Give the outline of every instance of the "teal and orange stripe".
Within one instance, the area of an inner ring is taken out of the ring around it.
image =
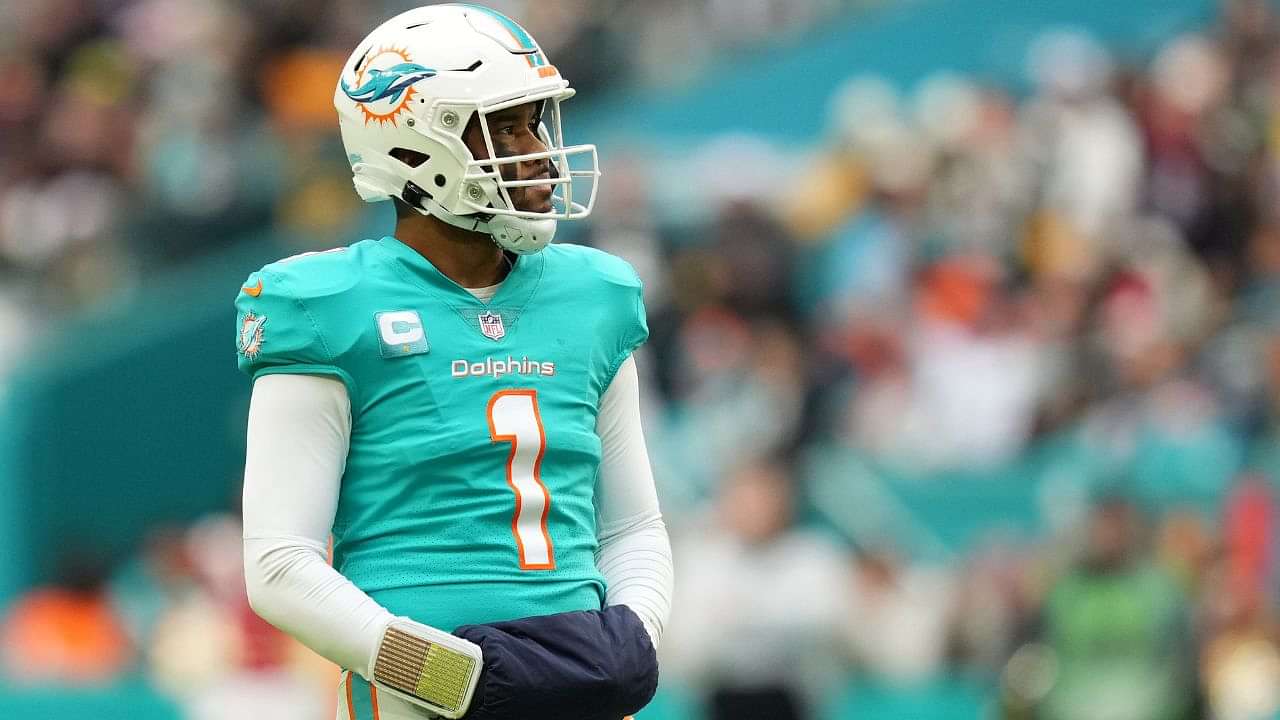
[[[468,7],[481,11],[492,17],[505,27],[523,50],[533,51],[526,55],[526,59],[531,67],[547,65],[546,59],[531,36],[518,24],[503,14],[488,8],[476,5],[469,5]]]
[[[348,671],[346,697],[349,720],[381,720],[376,688],[359,676],[355,676],[353,672]]]

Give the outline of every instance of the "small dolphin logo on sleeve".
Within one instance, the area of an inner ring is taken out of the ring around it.
[[[369,69],[367,80],[357,88],[351,88],[344,79],[340,81],[341,90],[355,102],[368,103],[386,99],[396,103],[404,91],[418,81],[436,75],[437,71],[418,64],[405,62],[385,69]]]

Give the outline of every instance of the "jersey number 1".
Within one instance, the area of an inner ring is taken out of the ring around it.
[[[554,551],[547,527],[550,499],[549,493],[541,481],[540,468],[546,445],[546,438],[539,411],[536,390],[503,390],[494,394],[488,402],[487,415],[492,442],[510,442],[512,446],[506,465],[507,482],[515,495],[515,508],[512,524],[512,531],[517,545],[520,568],[526,570],[550,570],[555,568]]]

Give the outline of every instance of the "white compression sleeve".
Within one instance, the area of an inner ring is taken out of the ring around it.
[[[258,378],[254,384],[249,414],[243,501],[245,576],[250,603],[258,614],[327,659],[368,678],[370,660],[393,616],[328,564],[326,551],[348,449],[351,422],[349,400],[343,382],[326,377],[291,374],[275,374]]]
[[[608,605],[625,604],[640,616],[656,648],[670,612],[673,587],[673,565],[669,539],[660,511],[640,418],[639,381],[634,359],[628,356],[602,397],[596,429],[602,443],[602,457],[596,506],[598,543],[596,562],[608,585],[606,601]]]

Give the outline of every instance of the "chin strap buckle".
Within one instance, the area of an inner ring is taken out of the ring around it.
[[[414,208],[424,212],[428,212],[422,203],[423,199],[433,200],[434,199],[430,193],[411,181],[406,181],[403,187],[401,194],[400,199]]]

